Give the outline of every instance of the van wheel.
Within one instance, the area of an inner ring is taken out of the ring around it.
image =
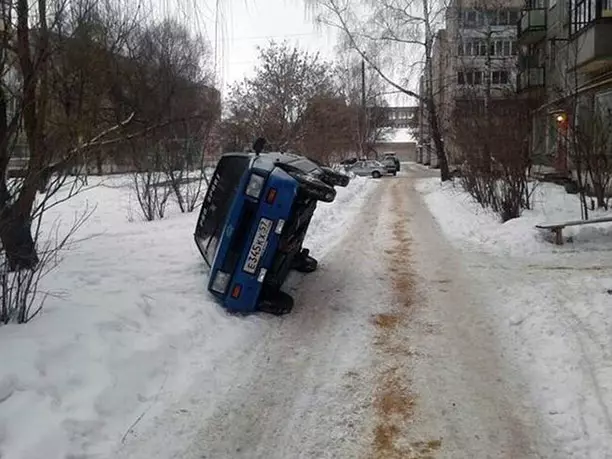
[[[344,187],[348,186],[350,181],[350,177],[346,174],[340,173],[328,167],[320,167],[323,172],[323,176],[321,177],[322,181],[326,183],[331,186],[339,186]]]
[[[279,316],[287,314],[291,312],[294,305],[294,301],[290,294],[280,291],[262,293],[258,306],[259,311]]]
[[[381,173],[378,171],[373,171],[372,173],[372,177],[376,179],[382,178],[381,177]]]
[[[317,260],[310,256],[308,249],[302,249],[295,257],[292,264],[292,269],[302,273],[311,273],[317,270],[318,264]]]
[[[329,203],[334,201],[336,194],[335,189],[321,180],[311,175],[305,174],[298,172],[292,172],[291,175],[300,185],[300,189],[305,197]]]

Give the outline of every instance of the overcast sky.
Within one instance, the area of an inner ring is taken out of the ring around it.
[[[303,0],[218,0],[222,5],[220,9],[223,13],[222,27],[220,37],[222,41],[219,73],[224,85],[225,94],[229,85],[253,74],[253,70],[257,59],[257,46],[265,46],[272,39],[278,41],[286,40],[302,49],[320,53],[322,57],[330,60],[334,58],[337,32],[329,28],[316,25],[311,14],[307,14]],[[198,8],[205,24],[206,34],[214,42],[214,9],[216,0],[181,0],[198,2]],[[414,104],[408,97],[388,96],[389,102],[394,105]],[[172,0],[160,0],[168,2]]]
[[[316,26],[305,10],[303,0],[220,0],[224,4],[222,8],[225,18],[221,35],[223,56],[222,77],[226,86],[241,79],[245,76],[252,75],[257,57],[256,46],[264,46],[271,40],[281,41],[286,40],[304,49],[315,52],[319,51],[324,58],[334,58],[335,33],[328,29]],[[214,40],[214,17],[208,9],[206,25],[210,39]],[[213,4],[213,0],[203,0]]]

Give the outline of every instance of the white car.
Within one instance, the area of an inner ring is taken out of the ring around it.
[[[362,160],[358,161],[349,167],[348,170],[356,175],[361,176],[369,176],[375,178],[380,178],[385,175],[389,175],[389,173],[386,166],[380,162],[375,160]]]

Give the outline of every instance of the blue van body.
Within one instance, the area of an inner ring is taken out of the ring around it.
[[[257,311],[263,287],[279,289],[291,269],[295,257],[302,249],[303,240],[316,206],[316,199],[304,199],[300,192],[300,181],[295,179],[312,173],[314,178],[320,169],[317,164],[301,156],[276,153],[257,154],[231,153],[222,156],[212,177],[196,227],[195,241],[210,270],[208,289],[228,311],[247,314]],[[334,194],[325,196],[333,201],[335,189],[328,187]]]

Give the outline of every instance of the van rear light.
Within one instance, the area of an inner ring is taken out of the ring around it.
[[[240,296],[242,288],[242,286],[238,284],[236,284],[233,288],[231,293],[231,297],[235,299],[238,299]]]
[[[213,280],[211,288],[214,292],[221,294],[225,294],[231,277],[231,275],[227,273],[221,271],[217,271]]]
[[[259,199],[261,193],[265,183],[265,178],[261,176],[256,174],[252,174],[250,178],[246,188],[245,193],[252,198]]]
[[[275,200],[277,194],[277,190],[275,188],[271,188],[268,192],[267,194],[266,201],[268,204],[272,204]]]

